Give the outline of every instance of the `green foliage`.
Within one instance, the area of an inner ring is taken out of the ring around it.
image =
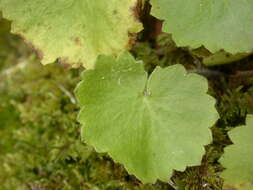
[[[221,160],[221,162],[226,169],[222,175],[225,180],[226,188],[233,187],[240,190],[252,190],[253,186],[253,168],[251,167],[253,164],[252,156],[253,154],[253,146],[252,142],[253,132],[253,115],[248,115],[247,117],[246,126],[236,128],[229,132],[229,135],[234,144],[235,145],[231,145],[225,149],[225,153]]]
[[[136,62],[130,54],[124,53],[116,60],[112,57],[101,56],[98,59],[94,70],[88,70],[83,73],[83,81],[79,84],[76,94],[82,108],[81,112],[79,116],[79,120],[83,125],[82,132],[82,136],[86,143],[93,145],[98,152],[108,152],[114,160],[124,164],[128,171],[136,176],[144,182],[155,182],[158,178],[166,182],[172,173],[173,169],[184,171],[185,166],[198,165],[204,152],[203,146],[211,142],[208,127],[211,127],[217,119],[217,115],[214,105],[214,101],[210,96],[206,95],[207,88],[207,84],[204,78],[194,74],[187,74],[183,67],[179,65],[175,65],[164,69],[157,67],[147,80],[147,74],[144,70],[141,62]]]
[[[170,189],[169,185],[161,183],[153,185],[144,185],[140,183],[133,177],[128,175],[122,166],[114,164],[110,158],[103,154],[98,154],[90,147],[80,142],[79,124],[76,121],[78,109],[74,98],[71,94],[79,79],[80,70],[73,69],[69,70],[59,64],[44,66],[40,65],[33,55],[19,57],[16,53],[16,64],[10,59],[6,57],[4,70],[0,70],[0,176],[0,190],[29,190],[33,189],[50,190],[88,190],[92,189],[99,190],[166,190]]]
[[[203,64],[210,66],[221,65],[235,62],[244,58],[252,54],[252,52],[250,53],[240,53],[234,54],[228,53],[223,50],[217,52],[213,54],[205,48],[204,47],[200,47],[202,48],[199,48],[192,50],[192,53],[197,56],[203,59]]]
[[[163,28],[164,32],[172,33],[173,38],[178,46],[189,46],[195,48],[197,48],[203,45],[212,52],[216,52],[222,49],[233,54],[238,53],[251,52],[253,49],[253,40],[252,33],[253,29],[252,24],[253,17],[252,12],[253,8],[253,4],[251,0],[229,0],[231,1],[223,0],[212,0],[208,1],[198,0],[151,0],[152,8],[152,15],[153,15],[160,19],[165,20]]]
[[[252,189],[251,134],[252,115],[249,116],[245,126],[229,132],[230,140],[227,133],[231,128],[245,124],[246,113],[253,113],[253,85],[252,48],[252,15],[253,5],[250,0],[238,1],[213,0],[209,1],[195,0],[149,0],[98,1],[76,0],[46,0],[0,0],[0,9],[5,17],[12,22],[12,32],[20,35],[41,58],[43,63],[49,63],[58,60],[58,64],[42,67],[36,57],[27,50],[20,38],[9,34],[10,22],[0,19],[0,189],[9,190],[79,190],[112,190],[116,189],[157,190],[168,190],[171,186],[180,190],[220,190],[222,185],[220,174],[223,168],[218,161],[223,154],[223,149],[233,141],[234,144],[225,149],[225,154],[222,158],[222,165],[227,168],[222,175],[225,180],[224,189],[248,190]],[[76,120],[78,105],[72,91],[80,80],[81,69],[70,69],[62,63],[81,64],[87,68],[92,68],[97,60],[96,68],[84,72],[82,81],[77,88],[77,95],[82,109],[78,117],[82,125],[81,134],[84,141],[94,146],[98,152],[108,152],[115,161],[125,165],[115,164],[105,153],[97,153],[89,146],[80,141],[80,127]],[[207,82],[201,77],[194,74],[188,74],[184,68],[176,63],[183,64],[190,73],[195,72],[207,77],[209,81],[209,91],[217,100],[216,107],[221,117],[212,128],[213,141],[211,144],[209,128],[217,118],[213,97],[207,96]],[[129,175],[124,168],[144,182],[153,182],[158,179],[167,182],[144,185],[133,176]],[[235,65],[207,68],[200,64],[213,65],[223,64],[234,61]],[[131,52],[133,56],[126,52],[133,45]],[[145,28],[141,33],[142,23]]]
[[[116,55],[129,47],[129,33],[137,33],[142,29],[141,25],[136,19],[133,10],[137,3],[137,0],[113,0],[109,1],[99,0],[94,1],[86,0],[71,0],[59,1],[49,0],[45,1],[37,0],[31,0],[27,1],[21,0],[0,0],[0,8],[3,12],[4,17],[12,21],[12,32],[20,35],[24,37],[26,41],[33,44],[38,54],[42,59],[42,63],[49,63],[54,62],[58,57],[62,62],[73,63],[82,63],[85,67],[89,68],[93,67],[94,61],[99,54],[111,54]]]
[[[144,185],[139,182],[133,177],[128,175],[122,166],[114,164],[110,158],[104,154],[98,154],[90,147],[80,142],[79,124],[76,121],[78,109],[72,94],[74,88],[79,80],[80,70],[74,69],[66,69],[66,67],[58,64],[45,66],[40,65],[39,61],[29,52],[20,39],[4,31],[1,37],[3,49],[9,49],[2,57],[0,73],[0,180],[0,189],[7,190],[80,190],[166,190],[170,189],[169,184],[159,183],[152,185]],[[0,29],[5,29],[8,32],[9,24],[2,20]]]

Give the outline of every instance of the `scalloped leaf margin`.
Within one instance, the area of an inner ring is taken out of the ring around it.
[[[128,53],[124,53],[116,59],[110,56],[100,56],[97,61],[94,70],[88,70],[83,73],[83,79],[76,89],[76,95],[82,108],[79,116],[79,120],[82,125],[82,137],[85,142],[95,147],[98,152],[108,152],[115,161],[123,164],[130,174],[133,174],[145,183],[152,183],[159,179],[164,181],[168,181],[174,169],[182,171],[188,166],[199,165],[204,152],[204,145],[211,143],[211,134],[209,129],[217,119],[218,115],[215,106],[215,100],[210,96],[206,94],[208,86],[206,79],[196,74],[187,74],[182,65],[175,65],[164,69],[157,67],[149,77],[144,70],[142,62],[136,60]]]
[[[252,190],[253,188],[253,131],[253,115],[248,115],[246,121],[246,126],[239,127],[234,129],[229,132],[229,136],[234,144],[227,147],[223,156],[221,160],[222,165],[227,169],[222,173],[222,176],[225,180],[224,190],[234,189],[235,190]]]
[[[200,0],[151,0],[152,7],[151,14],[164,21],[163,32],[171,33],[178,46],[189,46],[193,48],[197,48],[203,45],[212,52],[216,52],[222,49],[232,54],[241,53],[250,53],[253,49],[253,13],[252,15],[253,7],[253,0],[210,0],[206,1]]]
[[[129,48],[129,33],[138,33],[142,28],[142,24],[135,19],[134,9],[137,4],[137,0],[97,0],[95,1],[85,0],[5,0],[0,0],[0,11],[2,10],[4,17],[12,21],[12,32],[23,36],[27,42],[32,44],[41,58],[43,64],[51,63],[58,59],[68,63],[81,63],[87,68],[92,68],[98,55],[102,54],[109,55],[117,55],[121,52]]]

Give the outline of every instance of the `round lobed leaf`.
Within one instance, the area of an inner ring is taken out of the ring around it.
[[[224,155],[221,159],[221,164],[227,169],[223,172],[222,176],[225,180],[225,185],[224,189],[227,190],[231,189],[238,190],[253,190],[253,158],[252,160],[253,152],[253,115],[247,115],[246,126],[236,128],[229,132],[229,136],[234,144],[226,148]]]
[[[190,46],[194,48],[197,48],[203,45],[212,52],[216,52],[222,49],[233,54],[239,53],[250,52],[253,50],[253,13],[252,15],[253,7],[253,0],[207,0],[209,1],[199,0],[151,0],[152,8],[151,13],[158,18],[164,20],[163,31],[173,34],[173,38],[179,46]]]
[[[174,169],[183,171],[186,166],[198,165],[205,151],[203,146],[211,142],[211,134],[209,129],[217,119],[217,113],[214,106],[215,100],[206,93],[208,87],[206,79],[196,74],[187,74],[183,66],[179,65],[170,66],[164,69],[157,67],[149,77],[144,70],[142,62],[135,60],[129,53],[125,53],[116,59],[110,56],[100,56],[97,61],[94,70],[88,70],[83,73],[83,80],[78,86],[76,90],[76,94],[82,108],[79,116],[79,120],[82,125],[82,137],[85,142],[94,146],[98,152],[108,152],[114,160],[121,163],[125,166],[129,173],[133,174],[145,183],[154,182],[159,179],[167,182]]]
[[[116,55],[129,48],[129,33],[138,33],[142,28],[141,24],[137,21],[134,14],[134,9],[138,0],[97,0],[93,1],[87,0],[0,0],[0,11],[2,10],[4,17],[12,21],[12,32],[23,36],[29,43],[33,44],[42,59],[42,63],[46,64],[54,62],[58,58],[64,62],[73,63],[81,63],[87,68],[92,68],[96,59],[99,54]]]

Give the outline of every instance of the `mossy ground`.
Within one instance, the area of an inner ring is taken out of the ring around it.
[[[163,67],[180,62],[191,72],[196,72],[207,77],[210,85],[209,93],[217,99],[217,108],[221,117],[219,121],[212,127],[214,143],[206,146],[206,153],[203,157],[202,165],[188,168],[183,172],[175,171],[174,175],[169,183],[158,182],[153,185],[143,185],[133,176],[128,175],[123,166],[115,163],[105,154],[98,154],[92,148],[82,143],[80,139],[80,127],[76,120],[77,114],[79,109],[73,91],[80,78],[81,69],[72,69],[58,63],[42,66],[37,58],[18,37],[9,33],[9,23],[0,18],[0,190],[7,190],[141,190],[170,190],[176,187],[180,190],[221,190],[223,181],[219,176],[224,168],[220,165],[218,161],[223,152],[223,148],[231,143],[227,135],[228,130],[244,123],[246,114],[253,112],[253,90],[252,57],[229,65],[207,68],[201,64],[201,60],[197,58],[186,48],[177,48],[168,35],[162,34],[156,40],[139,42],[132,50],[137,59],[145,60],[147,71],[151,72],[154,67],[158,65]]]

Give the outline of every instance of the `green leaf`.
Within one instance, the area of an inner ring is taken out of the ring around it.
[[[82,125],[82,138],[89,144],[93,145],[98,152],[108,152],[115,161],[124,164],[128,172],[135,175],[144,182],[154,182],[158,179],[168,181],[173,169],[180,170],[184,170],[186,166],[196,165],[200,164],[201,158],[205,151],[203,146],[211,142],[211,136],[209,127],[213,125],[217,118],[217,113],[214,106],[215,102],[213,98],[206,94],[208,86],[206,80],[201,76],[194,74],[187,74],[182,65],[175,65],[164,69],[157,67],[149,77],[143,68],[142,62],[136,61],[129,53],[125,53],[116,59],[109,56],[100,56],[97,61],[94,70],[88,70],[83,73],[83,80],[78,86],[76,90],[76,94],[82,108],[79,116],[79,120]]]
[[[253,190],[253,158],[252,160],[253,154],[253,115],[247,115],[246,126],[236,128],[229,132],[229,136],[234,144],[226,148],[224,155],[221,160],[222,165],[226,168],[222,175],[225,180],[225,189],[230,187],[236,190]]]
[[[0,8],[3,12],[4,17],[12,21],[12,32],[21,35],[30,43],[34,45],[42,59],[42,63],[46,64],[53,62],[58,58],[64,62],[73,63],[82,63],[85,67],[89,68],[93,67],[95,60],[99,54],[116,55],[122,51],[129,48],[129,33],[136,33],[140,31],[142,27],[135,17],[133,8],[136,6],[137,0],[97,0],[93,1],[87,0],[0,0]]]
[[[172,33],[174,39],[179,46],[189,46],[196,48],[203,45],[212,52],[216,52],[222,49],[233,54],[239,53],[250,52],[253,50],[253,13],[252,15],[253,7],[253,0],[210,0],[206,1],[200,0],[151,0],[152,8],[152,14],[160,19],[165,20],[163,28],[164,32]]]
[[[251,54],[253,53],[245,53],[231,54],[227,53],[223,51],[220,51],[210,56],[206,57],[203,58],[203,64],[207,65],[208,66],[213,66],[227,64],[238,61],[244,58],[245,58]]]
[[[208,66],[213,66],[227,64],[238,61],[247,57],[251,55],[252,53],[253,52],[248,53],[244,53],[232,54],[226,52],[222,50],[213,54],[208,51],[207,49],[202,46],[201,48],[198,48],[191,51],[191,53],[197,56],[198,57],[202,58],[202,63]]]

